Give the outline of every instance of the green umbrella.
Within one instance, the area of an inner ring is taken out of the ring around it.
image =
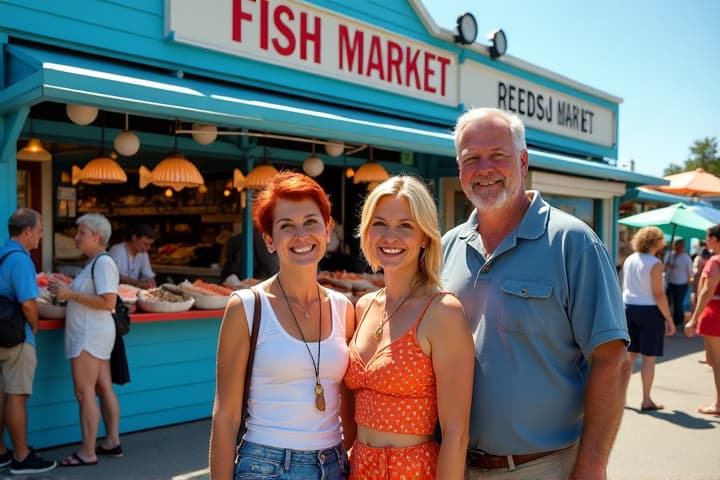
[[[677,203],[669,206],[644,212],[620,219],[619,223],[633,227],[656,226],[665,233],[671,236],[671,242],[674,237],[691,238],[705,238],[707,229],[714,225],[713,222],[696,213],[686,205],[681,203]]]

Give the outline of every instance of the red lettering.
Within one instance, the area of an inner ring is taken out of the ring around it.
[[[441,96],[446,97],[447,71],[447,66],[451,63],[451,59],[444,57],[438,57],[438,61],[440,64],[440,92]]]
[[[402,85],[402,75],[400,67],[403,59],[402,47],[397,43],[392,40],[388,41],[387,65],[388,77],[387,81],[393,83],[393,71],[397,79],[397,84]]]
[[[425,50],[424,55],[424,90],[429,93],[436,93],[436,88],[430,85],[430,78],[434,76],[435,71],[430,67],[431,63],[436,57],[435,55]]]
[[[232,9],[232,40],[236,42],[242,42],[242,21],[251,21],[253,16],[249,13],[243,11],[242,6],[242,0],[233,0]]]
[[[268,24],[269,12],[269,4],[268,0],[261,0],[260,9],[260,48],[264,50],[268,50],[269,38],[269,28]]]
[[[302,12],[300,19],[300,56],[303,60],[307,60],[307,42],[313,42],[313,61],[318,64],[321,63],[321,19],[317,16],[314,17],[314,32],[308,32],[308,16],[306,12]]]
[[[370,77],[374,69],[378,72],[378,78],[381,80],[385,80],[383,61],[382,56],[382,48],[380,42],[380,38],[373,34],[371,41],[366,76]]]
[[[364,35],[362,31],[355,31],[353,36],[352,45],[349,37],[348,26],[340,24],[338,29],[339,41],[339,47],[338,51],[339,57],[339,67],[341,70],[345,69],[345,60],[347,57],[347,71],[353,71],[357,52],[357,74],[363,75],[364,51]]]
[[[414,78],[415,82],[414,88],[420,89],[420,81],[417,63],[419,54],[419,50],[416,50],[411,56],[411,47],[407,46],[406,49],[406,71],[405,82],[406,86],[410,87],[411,76]]]
[[[289,25],[283,20],[285,16],[290,23],[294,20],[294,15],[291,9],[284,5],[280,5],[273,11],[273,19],[275,27],[286,41],[286,46],[282,45],[279,38],[273,38],[272,42],[275,49],[280,55],[289,56],[295,51],[295,37],[293,32]]]

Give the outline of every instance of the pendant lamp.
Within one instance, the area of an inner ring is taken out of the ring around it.
[[[140,141],[137,135],[133,132],[129,130],[129,117],[127,113],[125,115],[125,126],[124,130],[118,133],[114,139],[113,145],[116,151],[123,156],[133,156],[138,152],[140,145]]]
[[[112,158],[105,154],[104,148],[105,128],[104,114],[103,117],[103,124],[101,130],[101,147],[98,156],[89,161],[82,169],[76,166],[72,166],[72,184],[74,185],[79,182],[89,184],[104,184],[108,183],[115,184],[123,183],[127,182],[127,176],[123,168]]]
[[[41,142],[37,137],[31,136],[26,145],[22,149],[17,152],[17,159],[25,161],[48,161],[52,160],[52,154],[44,148]]]
[[[316,177],[322,173],[324,169],[324,163],[322,159],[316,156],[315,151],[315,145],[313,142],[312,147],[312,151],[311,155],[303,161],[302,166],[304,172],[311,177]]]
[[[279,172],[272,166],[269,155],[267,151],[267,147],[264,147],[264,157],[259,164],[256,165],[248,174],[245,179],[245,188],[255,190],[261,190],[267,186],[270,182]]]
[[[79,125],[88,125],[94,121],[97,117],[99,112],[98,108],[89,106],[74,104],[66,104],[66,113],[72,122]]]
[[[42,142],[34,135],[33,121],[31,117],[30,122],[30,137],[26,145],[18,151],[16,157],[18,160],[29,161],[48,161],[52,160],[52,154],[43,147]]]
[[[175,144],[174,149],[151,171],[142,165],[139,170],[140,177],[139,188],[144,188],[151,183],[157,186],[174,188],[172,189],[179,191],[186,187],[190,188],[194,188],[204,184],[204,180],[197,167],[184,156],[177,147],[177,134],[174,138]],[[175,131],[179,130],[176,125]]]
[[[381,182],[389,178],[389,175],[385,168],[374,160],[373,155],[373,148],[371,145],[370,150],[369,160],[357,169],[353,177],[353,183],[357,184],[363,182],[361,183]]]
[[[343,142],[333,141],[327,141],[325,144],[325,150],[328,155],[332,157],[338,157],[344,152],[345,146]]]

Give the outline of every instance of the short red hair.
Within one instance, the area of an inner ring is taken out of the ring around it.
[[[308,176],[301,173],[290,171],[281,171],[263,190],[258,193],[253,203],[253,222],[256,229],[265,234],[271,235],[273,222],[273,211],[278,199],[285,199],[293,201],[300,201],[306,199],[314,201],[319,208],[326,226],[330,225],[331,219],[331,204],[328,196],[321,186],[314,180]]]

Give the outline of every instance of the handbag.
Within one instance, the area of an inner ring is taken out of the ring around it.
[[[237,438],[238,445],[247,431],[246,425],[246,421],[249,415],[248,408],[249,390],[253,367],[255,353],[258,337],[261,314],[261,303],[259,294],[255,288],[250,288],[254,294],[255,302],[253,317],[253,322],[250,340],[248,356],[245,375],[242,405],[242,412],[241,421]]]
[[[21,307],[20,303],[4,296],[0,295],[0,347],[9,348],[20,344],[24,342],[26,337],[25,328],[26,319]],[[0,257],[0,266],[8,256],[13,253],[18,252],[25,253],[20,250],[13,250]]]
[[[130,331],[130,322],[131,324],[129,310],[122,300],[120,295],[116,295],[116,306],[112,311],[112,316],[115,323],[117,335],[124,336]],[[111,255],[104,253],[96,257],[91,267],[91,277],[94,283],[94,267],[98,257],[102,255]]]

